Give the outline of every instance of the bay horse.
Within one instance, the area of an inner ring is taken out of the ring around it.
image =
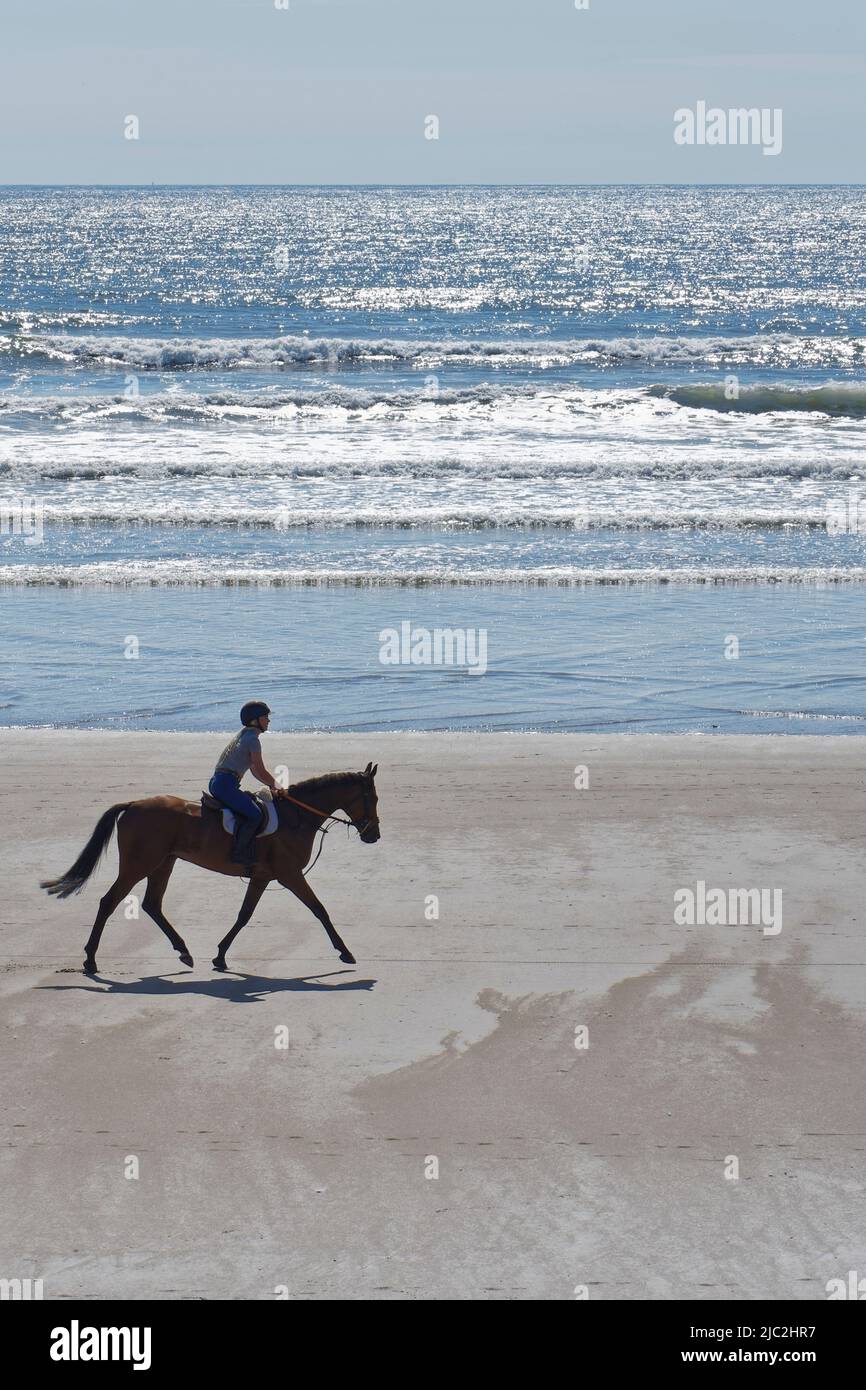
[[[278,824],[272,835],[256,839],[257,860],[252,870],[229,860],[234,838],[222,828],[222,814],[202,811],[201,803],[167,795],[116,804],[103,813],[82,852],[66,874],[39,884],[48,894],[63,898],[80,892],[96,868],[117,823],[119,861],[117,878],[102,898],[85,950],[84,973],[96,974],[96,955],[107,918],[142,879],[148,880],[142,906],[161,929],[186,966],[194,965],[186,944],[162,912],[162,901],[175,863],[179,859],[228,876],[252,875],[235,923],[219,945],[213,968],[226,970],[225,952],[252,915],[266,887],[275,880],[295,895],[322,924],[341,961],[353,965],[356,960],[335,929],[328,914],[303,875],[317,833],[337,809],[344,811],[363,842],[370,845],[381,839],[374,779],[379,765],[368,764],[363,772],[332,773],[302,781],[275,795]]]

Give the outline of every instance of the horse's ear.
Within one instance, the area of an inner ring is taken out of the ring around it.
[[[370,771],[370,775],[371,779],[374,778],[378,770],[378,763],[373,765]]]
[[[373,767],[372,762],[368,762],[363,775],[367,776],[371,775],[371,771]]]

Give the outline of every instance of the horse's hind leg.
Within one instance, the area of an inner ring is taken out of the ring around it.
[[[303,902],[322,924],[332,944],[339,954],[341,961],[351,965],[356,963],[354,957],[333,926],[326,910],[314,893],[302,873],[298,871],[280,879],[279,882]]]
[[[120,903],[131,891],[144,875],[141,869],[122,868],[115,881],[100,901],[97,915],[85,947],[85,960],[83,968],[85,973],[96,974],[96,955],[103,930],[108,918]]]
[[[181,962],[190,967],[195,963],[185,943],[162,912],[162,902],[168,882],[176,862],[175,857],[169,856],[148,875],[145,895],[142,903],[142,907],[166,935],[172,946],[179,954]]]

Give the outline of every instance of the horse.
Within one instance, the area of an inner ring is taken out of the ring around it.
[[[379,766],[369,763],[363,772],[330,773],[302,781],[276,794],[277,828],[267,837],[256,839],[257,859],[252,869],[231,862],[232,836],[223,829],[221,813],[204,812],[201,804],[166,795],[119,803],[104,812],[76,861],[61,877],[39,883],[48,894],[64,899],[81,891],[106,851],[116,824],[119,856],[117,878],[102,898],[85,949],[84,974],[96,974],[96,955],[106,920],[142,878],[148,880],[142,906],[166,936],[183,964],[192,967],[193,959],[185,943],[162,912],[162,900],[177,859],[232,877],[250,873],[249,884],[235,923],[219,945],[212,963],[215,970],[226,971],[226,951],[251,917],[265,889],[274,880],[294,894],[317,917],[342,962],[355,965],[355,959],[303,875],[317,834],[338,809],[344,811],[363,843],[372,844],[381,839],[375,778]]]

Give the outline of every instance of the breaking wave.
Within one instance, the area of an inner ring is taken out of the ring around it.
[[[483,569],[411,569],[245,568],[208,560],[144,560],[62,565],[0,565],[0,586],[81,588],[92,587],[298,588],[303,587],[407,588],[446,587],[584,587],[658,585],[724,586],[729,585],[809,585],[866,583],[866,566],[805,568],[790,566],[751,565],[712,567],[587,568],[563,566],[529,569],[510,567]]]
[[[669,336],[568,339],[539,338],[509,340],[461,339],[428,340],[315,338],[301,335],[268,339],[190,338],[149,338],[128,336],[12,333],[0,337],[0,354],[26,359],[36,358],[82,366],[100,364],[126,367],[139,371],[246,370],[283,370],[321,364],[412,364],[434,368],[437,364],[559,366],[599,363],[698,363],[770,366],[855,366],[866,361],[866,339],[774,334],[699,337]]]
[[[672,510],[668,507],[629,509],[626,502],[615,508],[596,508],[583,514],[574,506],[528,508],[505,503],[484,509],[449,504],[407,507],[404,500],[390,507],[385,499],[377,508],[360,505],[289,507],[248,507],[233,501],[210,501],[196,506],[184,501],[154,501],[131,498],[111,505],[96,501],[43,506],[42,518],[45,525],[171,527],[190,528],[231,527],[277,531],[324,529],[482,531],[486,530],[631,531],[769,531],[828,530],[827,509],[777,511],[752,507]]]
[[[654,386],[649,389],[649,395],[688,407],[720,411],[759,414],[794,411],[860,418],[866,417],[866,385],[855,382],[825,383],[816,387],[792,387],[781,385],[751,385],[738,388],[735,395],[721,383],[689,384],[674,386]]]

